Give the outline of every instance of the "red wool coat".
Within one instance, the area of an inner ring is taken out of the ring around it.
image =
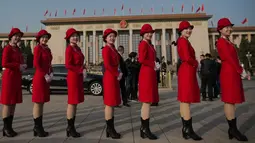
[[[49,87],[50,83],[47,83],[44,76],[47,74],[48,74],[49,76],[52,71],[52,65],[51,67],[52,57],[51,50],[48,48],[42,47],[41,45],[37,45],[34,49],[34,57],[33,62],[35,69],[35,73],[33,79],[33,87],[32,102],[39,103],[49,102],[50,100],[50,91]]]
[[[68,90],[68,104],[80,104],[78,103],[84,102],[84,91],[83,82],[84,76],[83,78],[84,62],[84,56],[80,48],[78,47],[73,47],[70,45],[66,48],[65,57],[65,65],[68,70],[67,80]]]
[[[147,42],[143,40],[143,41],[140,42],[138,51],[139,57],[138,59],[141,64],[141,66],[139,74],[139,101],[142,102],[151,103],[155,103],[159,102],[158,86],[157,81],[156,71],[154,70],[156,58],[156,52],[153,46],[154,45],[151,45]]]
[[[3,50],[2,59],[2,67],[6,69],[3,72],[2,78],[2,82],[1,99],[0,99],[2,104],[9,105],[13,104],[22,103],[22,97],[21,76],[20,65],[24,63],[23,57],[21,52],[19,48],[17,47],[12,47],[12,46],[8,44]]]
[[[117,79],[117,78],[119,75],[118,69],[119,63],[119,56],[117,50],[106,45],[102,50],[102,54],[103,58],[105,71],[104,73],[103,80],[104,98],[104,104],[108,106],[116,106],[120,104],[121,103],[120,92],[120,87],[119,82]]]
[[[182,37],[180,37],[177,42],[177,48],[179,56],[182,62],[181,66],[179,67],[178,74],[178,99],[180,102],[191,103],[195,103],[200,102],[200,91],[197,79],[196,73],[198,65],[198,63],[195,56],[195,52],[192,46],[188,40]]]
[[[217,43],[217,49],[220,57],[222,61],[222,63],[220,75],[220,81],[222,96],[221,94],[221,99],[223,102],[235,104],[236,103],[241,103],[245,101],[244,93],[241,76],[242,71],[242,67],[240,66],[236,50],[233,44],[225,39],[220,37]]]

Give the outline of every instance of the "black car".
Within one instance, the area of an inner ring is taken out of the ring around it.
[[[66,91],[67,89],[67,84],[66,80],[67,74],[67,69],[66,69],[64,64],[54,64],[53,66],[52,64],[53,71],[53,75],[54,75],[52,80],[50,83],[50,89],[51,91],[56,90],[61,90]],[[84,90],[88,91],[94,95],[101,95],[103,91],[102,80],[103,76],[101,75],[94,74],[90,73],[87,73],[87,77],[85,79],[83,84],[84,86]],[[32,95],[32,86],[33,88],[32,82],[33,76],[35,72],[35,69],[33,68],[31,69],[29,69],[22,73],[22,86],[25,87]]]

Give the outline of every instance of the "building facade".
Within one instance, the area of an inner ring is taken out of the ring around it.
[[[157,53],[157,57],[161,57],[164,56],[166,61],[175,62],[177,61],[178,57],[177,51],[175,46],[170,44],[178,38],[178,25],[183,20],[189,20],[194,27],[192,36],[190,37],[190,41],[196,52],[196,58],[201,54],[208,53],[215,48],[214,42],[217,40],[218,34],[215,28],[208,28],[208,20],[213,16],[203,13],[197,14],[171,14],[130,16],[115,16],[93,17],[62,18],[49,18],[40,22],[46,26],[46,30],[53,35],[52,36],[49,42],[49,46],[53,54],[53,63],[55,64],[64,63],[65,57],[64,57],[67,44],[64,38],[66,30],[71,27],[76,29],[80,34],[80,41],[79,45],[85,55],[86,63],[95,64],[102,62],[102,52],[101,48],[105,45],[102,38],[103,32],[106,28],[111,28],[119,32],[116,41],[115,46],[123,45],[125,49],[124,56],[126,58],[131,51],[138,52],[138,45],[141,39],[140,34],[140,30],[143,24],[147,23],[151,24],[155,31],[152,42],[154,45]],[[255,36],[255,27],[236,27],[234,32],[231,37],[231,40],[238,45],[240,44],[241,37],[244,36],[250,39]],[[29,42],[32,48],[36,45],[35,38],[36,33],[25,33],[23,39],[26,45]],[[0,46],[4,46],[8,42],[7,33],[2,33],[0,36]]]

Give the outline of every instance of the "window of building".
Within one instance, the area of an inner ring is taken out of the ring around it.
[[[165,36],[166,44],[166,61],[168,61],[172,62],[172,50],[171,42],[171,38],[170,34],[171,36],[171,31],[170,30],[166,30],[166,38]]]
[[[89,41],[88,48],[88,62],[89,64],[93,64],[93,35],[91,34],[89,35],[88,36],[88,43]]]
[[[133,52],[137,52],[138,54],[138,48],[139,44],[142,39],[142,37],[140,35],[139,31],[135,31],[133,32],[132,41],[132,50]]]
[[[102,58],[102,47],[104,46],[103,37],[102,33],[98,35],[98,51],[99,63],[103,61]]]
[[[161,31],[156,31],[155,34],[155,39],[156,41],[155,46],[156,52],[156,56],[160,59],[162,55],[161,50],[162,46],[161,41],[161,33],[162,35]]]
[[[127,31],[122,31],[120,32],[119,33],[119,38],[118,36],[119,43],[119,47],[121,44],[124,48],[124,52],[123,56],[125,60],[128,56],[129,52],[129,32]]]

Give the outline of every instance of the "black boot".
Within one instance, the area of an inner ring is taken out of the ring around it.
[[[247,137],[245,135],[241,134],[239,130],[237,129],[236,122],[236,118],[231,120],[226,120],[228,121],[229,129],[228,131],[229,139],[231,139],[235,138],[239,141],[248,141]]]
[[[191,139],[198,141],[203,139],[195,133],[192,126],[192,118],[188,120],[184,120],[184,118],[182,118],[183,127],[182,130],[183,138],[186,139],[193,138]]]
[[[150,119],[143,120],[141,117],[141,121],[140,136],[143,138],[147,137],[151,140],[155,140],[158,139],[156,135],[155,137],[155,135],[151,133],[149,125],[149,121]]]
[[[9,137],[13,137],[17,135],[17,134],[14,133],[11,128],[11,120],[10,116],[3,119],[4,124],[3,131],[3,136]]]
[[[34,136],[45,137],[46,137],[50,134],[49,133],[44,131],[42,120],[43,119],[41,115],[40,117],[39,117],[35,119],[34,120],[34,129],[33,130]]]
[[[67,130],[66,128],[66,133],[67,137],[71,136],[75,138],[77,138],[81,136],[80,133],[77,132],[74,125],[75,121],[75,115],[73,118],[69,119],[67,119],[68,125]]]
[[[121,135],[120,134],[116,132],[114,125],[114,117],[111,118],[113,119],[106,120],[107,127],[106,130],[106,136],[107,138],[110,137],[113,139],[120,139],[121,137]]]
[[[14,135],[15,136],[17,136],[19,134],[13,130],[12,125],[14,117],[14,115],[10,115],[9,119],[10,117],[10,128]]]

